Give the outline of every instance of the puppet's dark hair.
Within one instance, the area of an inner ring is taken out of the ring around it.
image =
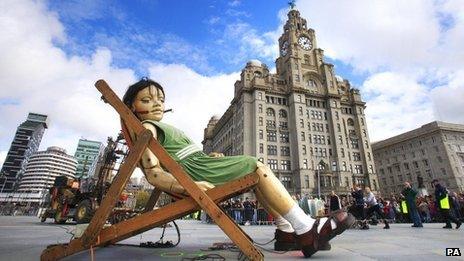
[[[143,77],[142,79],[134,84],[129,86],[125,93],[123,97],[123,101],[125,105],[131,108],[133,102],[138,92],[150,86],[154,86],[158,89],[162,91],[162,92],[165,97],[165,93],[163,87],[158,83],[146,77]]]

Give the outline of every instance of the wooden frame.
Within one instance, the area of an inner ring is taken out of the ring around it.
[[[257,184],[259,177],[255,172],[244,177],[214,188],[205,192],[201,190],[177,162],[173,160],[157,140],[153,139],[151,132],[143,127],[141,123],[129,109],[121,101],[104,80],[98,80],[95,85],[102,94],[102,98],[112,106],[119,114],[126,125],[137,134],[138,138],[125,161],[122,165],[101,205],[96,212],[82,237],[72,240],[66,244],[52,246],[42,251],[41,260],[56,260],[93,247],[102,246],[120,241],[161,225],[192,212],[203,209],[248,258],[252,260],[263,260],[264,256],[253,244],[252,240],[248,236],[233,220],[218,207],[217,203],[249,190]],[[156,156],[164,168],[168,170],[185,189],[190,196],[182,199],[156,210],[153,208],[160,194],[160,190],[154,190],[143,214],[103,229],[105,223],[118,198],[135,168],[146,148],[150,149]]]

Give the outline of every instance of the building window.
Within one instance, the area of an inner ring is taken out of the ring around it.
[[[341,150],[341,157],[345,157],[345,153],[344,148],[341,148],[340,152]]]
[[[303,159],[303,169],[308,169],[308,160],[307,159]]]
[[[287,146],[282,146],[281,149],[281,155],[284,156],[290,156],[290,148]]]
[[[271,130],[267,130],[267,141],[277,141],[276,131]]]
[[[333,172],[337,171],[337,165],[336,161],[333,161],[332,164],[332,171],[335,171]]]
[[[263,139],[263,130],[259,130],[259,139]]]
[[[342,164],[342,169],[343,171],[347,171],[347,165],[345,161],[343,161]]]
[[[309,176],[307,175],[305,175],[305,188],[309,188]]]
[[[263,108],[262,104],[259,104],[258,107],[258,112],[261,113],[263,112]]]
[[[280,141],[284,143],[288,143],[289,141],[289,133],[287,132],[281,132],[280,135]]]
[[[259,117],[259,126],[263,126],[263,118],[261,117]]]
[[[276,124],[274,120],[266,120],[266,127],[271,128],[275,128],[276,126]]]
[[[361,154],[357,152],[353,152],[353,160],[356,161],[361,161]]]
[[[279,109],[279,117],[282,118],[287,118],[287,112],[285,110],[281,109],[280,111]]]
[[[274,117],[275,117],[275,111],[271,108],[267,108],[266,112],[267,116]]]
[[[281,163],[281,169],[284,170],[291,170],[291,164],[289,160],[282,160]]]
[[[413,164],[415,168],[419,168],[418,162],[417,161],[413,161]]]
[[[281,181],[285,188],[289,189],[293,186],[292,185],[291,177],[283,176],[281,176]]]
[[[374,173],[373,166],[371,165],[369,165],[369,173]]]
[[[299,105],[298,112],[299,110],[299,115],[303,115],[303,108],[300,106]]]
[[[363,170],[362,165],[355,165],[355,173],[359,174],[363,174]]]
[[[279,122],[279,127],[282,129],[288,129],[288,123],[286,122],[281,122],[283,121]]]
[[[368,161],[371,161],[371,153],[369,152],[367,153],[368,159]]]
[[[302,119],[300,119],[300,127],[303,128],[304,128],[304,120]]]
[[[351,144],[352,148],[357,149],[359,148],[358,140],[356,139],[351,139]]]
[[[306,145],[302,145],[302,151],[303,155],[306,155],[307,153]]]
[[[354,126],[354,120],[350,118],[347,120],[348,127],[349,126]]]
[[[267,145],[267,151],[268,155],[277,155],[277,146],[275,145]]]
[[[305,133],[303,132],[301,132],[301,140],[304,141],[305,141]]]
[[[405,169],[408,170],[409,170],[409,164],[407,163],[405,163],[403,164]]]
[[[261,142],[259,145],[259,153],[263,153],[263,145]]]
[[[343,139],[342,135],[340,135],[338,136],[339,142],[339,144],[343,144]]]
[[[273,170],[277,170],[278,168],[277,160],[275,159],[268,159],[268,164],[269,168]]]

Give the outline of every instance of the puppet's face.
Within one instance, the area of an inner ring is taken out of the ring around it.
[[[132,105],[132,110],[135,111],[136,116],[141,120],[150,120],[159,121],[163,118],[164,110],[164,97],[163,92],[154,87],[155,86],[150,86],[145,88],[138,92],[136,96]]]

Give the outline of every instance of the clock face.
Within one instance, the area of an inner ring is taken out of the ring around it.
[[[286,55],[288,52],[288,45],[289,45],[287,41],[283,42],[283,43],[280,50],[282,56],[286,56]]]
[[[310,50],[312,48],[312,44],[311,40],[307,37],[305,36],[301,36],[298,40],[298,44],[305,50]]]

